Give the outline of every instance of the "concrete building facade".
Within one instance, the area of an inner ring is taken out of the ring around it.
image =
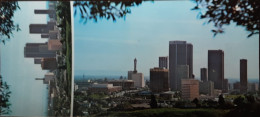
[[[92,86],[88,88],[89,91],[93,93],[98,93],[102,92],[107,93],[117,92],[122,90],[122,87],[120,86],[113,86],[113,84],[92,84]]]
[[[63,49],[62,48],[62,42],[61,44],[60,40],[53,40],[49,39],[48,42],[48,50],[55,51]]]
[[[199,98],[199,81],[194,79],[182,79],[181,82],[182,89],[181,87],[182,94],[182,98],[184,99],[193,100],[195,98]]]
[[[214,82],[210,81],[201,81],[203,82],[199,82],[199,93],[201,94],[210,95],[208,96],[213,96],[214,92]]]
[[[134,82],[134,87],[139,88],[141,88],[145,86],[144,77],[145,76],[141,73],[133,73],[132,75],[132,79]]]
[[[134,88],[134,81],[132,80],[113,80],[108,82],[109,84],[113,84],[113,86],[121,86],[123,90],[129,90]]]
[[[137,68],[137,60],[135,57],[134,62],[134,71],[128,71],[128,80],[133,80],[134,82],[134,87],[137,88],[141,88],[145,86],[144,77],[143,73],[138,73]]]

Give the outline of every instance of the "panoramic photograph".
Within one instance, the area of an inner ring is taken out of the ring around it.
[[[233,116],[239,117],[250,116],[259,116],[260,101],[259,90],[259,1],[247,0],[219,0],[161,1],[78,1],[74,2],[74,72],[74,97],[73,116],[143,116],[147,117],[152,116],[187,117],[191,116],[198,117],[207,117],[212,116],[216,117]]]
[[[260,0],[154,0],[150,1],[144,0],[98,0],[76,1],[7,1],[0,1],[0,116],[50,117],[54,116],[63,117],[101,116],[124,117],[235,117],[260,117],[260,43],[259,39],[260,9]]]
[[[70,2],[43,1],[39,2],[19,2],[15,1],[11,2],[1,2],[0,3],[0,52],[0,85],[1,89],[0,95],[1,99],[0,106],[0,116],[70,116],[71,112],[72,70],[72,52],[71,19]]]

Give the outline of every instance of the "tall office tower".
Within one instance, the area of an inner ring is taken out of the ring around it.
[[[201,75],[201,81],[205,82],[208,81],[208,75],[207,68],[201,68],[201,73],[200,71]]]
[[[189,67],[189,78],[192,78],[193,70],[193,48],[192,44],[188,43],[185,42],[187,41],[170,41],[169,44],[169,81],[171,90],[178,90],[177,82],[178,80],[176,76],[177,74],[177,66],[180,65],[188,65]]]
[[[138,88],[143,87],[145,86],[144,77],[145,76],[141,73],[138,73],[136,68],[137,66],[137,60],[135,57],[134,62],[134,71],[128,71],[128,78],[129,80],[133,80],[134,82],[134,87]]]
[[[52,51],[48,50],[48,44],[46,43],[26,43],[26,46],[24,48],[24,57],[39,58],[52,58],[56,56],[56,51]]]
[[[166,56],[164,57],[159,57],[159,68],[164,68],[168,69],[168,57]]]
[[[150,88],[152,92],[158,92],[169,91],[168,75],[168,69],[162,68],[153,68],[151,69],[150,70]]]
[[[208,79],[209,81],[213,81],[214,83],[214,88],[216,89],[223,90],[224,71],[224,51],[220,50],[208,50]]]
[[[199,81],[194,79],[182,79],[181,82],[181,88],[182,94],[182,98],[185,99],[193,100],[195,98],[199,98]]]
[[[40,34],[45,33],[43,34],[49,33],[50,30],[54,30],[55,24],[56,26],[56,21],[50,21],[46,24],[31,24],[29,25],[30,33],[33,34]]]
[[[240,93],[242,94],[247,93],[247,83],[248,85],[247,78],[247,59],[241,59],[240,62]]]

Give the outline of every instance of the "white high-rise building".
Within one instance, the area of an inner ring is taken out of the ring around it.
[[[145,86],[144,77],[145,76],[141,73],[138,73],[136,69],[137,61],[138,60],[134,59],[134,71],[128,71],[128,78],[129,80],[133,80],[134,82],[134,87],[136,88],[140,88]]]

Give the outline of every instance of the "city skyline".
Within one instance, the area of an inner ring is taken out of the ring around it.
[[[225,55],[224,62],[225,60],[225,78],[235,78],[239,79],[239,61],[242,57],[248,59],[248,78],[258,78],[258,34],[250,38],[247,38],[248,33],[243,28],[235,26],[235,23],[225,27],[225,33],[213,37],[213,33],[210,31],[215,28],[211,25],[203,25],[204,21],[197,18],[198,12],[190,10],[196,5],[189,1],[167,1],[159,2],[155,2],[145,2],[140,6],[131,8],[132,13],[126,16],[125,20],[123,19],[119,19],[115,22],[104,20],[98,20],[97,23],[90,21],[85,25],[81,23],[79,17],[75,17],[75,46],[75,71],[75,75],[118,75],[127,76],[127,72],[133,68],[132,61],[134,58],[138,58],[138,71],[144,73],[144,76],[149,76],[149,68],[158,67],[158,57],[163,56],[168,56],[168,48],[169,41],[178,40],[186,41],[193,44],[193,74],[195,74],[195,78],[200,78],[200,68],[207,68],[208,50],[216,50],[220,49],[224,51]],[[164,4],[164,8],[159,7]]]

